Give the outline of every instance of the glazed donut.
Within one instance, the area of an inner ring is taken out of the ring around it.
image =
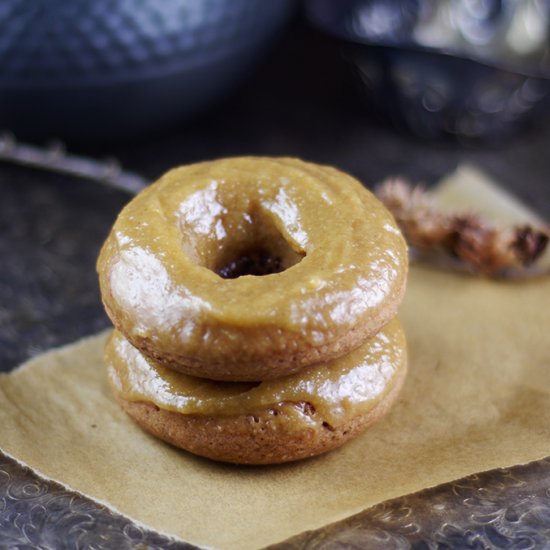
[[[143,429],[172,444],[202,456],[221,461],[246,464],[268,464],[292,461],[320,454],[338,447],[364,430],[383,415],[394,401],[404,380],[407,368],[405,338],[399,323],[396,318],[383,328],[375,337],[346,356],[286,377],[259,383],[239,383],[212,381],[186,375],[152,362],[129,343],[118,331],[114,331],[106,347],[106,360],[110,382],[116,398],[123,408]]]
[[[121,212],[101,251],[98,263],[101,293],[106,310],[118,330],[149,358],[186,374],[218,380],[239,381],[265,380],[290,374],[308,366],[340,357],[372,337],[394,316],[404,293],[407,271],[407,246],[391,215],[374,196],[355,179],[335,169],[286,158],[253,158],[243,157],[200,163],[172,170],[133,199]]]

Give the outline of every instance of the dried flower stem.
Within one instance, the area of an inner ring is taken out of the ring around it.
[[[395,178],[385,180],[376,190],[377,196],[393,214],[410,245],[422,252],[442,252],[465,263],[477,272],[491,277],[509,268],[526,267],[534,263],[544,252],[549,240],[549,233],[528,225],[502,229],[497,227],[482,217],[471,213],[446,214],[438,210],[433,204],[429,196],[422,187],[413,187],[403,179]]]

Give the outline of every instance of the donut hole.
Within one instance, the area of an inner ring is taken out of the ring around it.
[[[303,259],[305,252],[292,245],[282,233],[274,216],[260,207],[252,205],[244,212],[234,211],[224,208],[216,209],[210,221],[207,216],[202,218],[200,226],[189,224],[182,228],[183,241],[183,249],[196,264],[209,269],[224,279],[233,279],[244,276],[264,276],[282,272],[295,265]],[[211,227],[212,231],[203,231],[202,227]]]
[[[282,272],[296,264],[306,255],[300,251],[296,251],[280,232],[272,218],[259,210],[255,210],[245,217],[248,223],[240,225],[233,234],[229,234],[224,247],[219,250],[214,262],[212,270],[224,279],[233,279],[243,276],[263,276]]]
[[[259,248],[241,252],[226,264],[219,267],[214,270],[219,276],[225,279],[234,279],[239,277],[248,275],[257,276],[262,276],[281,272],[291,266],[283,266],[282,258],[279,254],[273,253],[263,248]]]

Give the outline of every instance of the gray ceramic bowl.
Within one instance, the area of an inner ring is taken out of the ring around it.
[[[82,139],[101,139],[139,135],[173,123],[203,110],[230,89],[254,66],[292,11],[293,0],[77,0],[1,0],[0,5],[0,127],[26,137],[58,137]]]

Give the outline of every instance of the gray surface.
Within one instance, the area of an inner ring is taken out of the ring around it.
[[[188,550],[196,547],[175,541],[167,537],[143,528],[114,512],[54,483],[44,481],[8,458],[0,455],[0,550],[44,549],[63,548],[105,550],[109,549],[126,550],[141,548],[152,550]]]
[[[256,77],[212,113],[166,135],[152,136],[139,143],[73,147],[78,152],[94,156],[117,155],[129,169],[152,179],[174,165],[209,158],[241,154],[290,155],[339,166],[371,185],[390,173],[407,175],[416,180],[432,182],[463,160],[478,163],[550,219],[550,116],[510,141],[497,144],[461,144],[454,142],[425,143],[393,132],[368,115],[330,44],[294,28]],[[109,325],[100,305],[94,265],[99,247],[127,195],[91,183],[0,164],[0,367],[6,372],[25,359],[51,347],[67,343]],[[334,547],[374,547],[373,536],[378,537],[386,548],[544,548],[550,524],[550,508],[547,495],[550,465],[544,461],[512,472],[479,476],[414,497],[407,497],[374,509],[355,521],[353,541],[342,539],[347,528],[342,525],[302,540],[298,545]],[[83,498],[74,498],[54,484],[36,481],[33,476],[4,458],[0,464],[0,548],[72,548],[87,547],[122,548],[120,533],[136,533],[123,518],[114,520],[110,513]],[[139,536],[164,548],[167,543],[151,534],[137,534],[135,540],[129,537],[128,547],[140,547]],[[66,535],[72,512],[77,513],[76,523],[83,545]],[[442,501],[451,517],[439,512]],[[506,535],[491,537],[493,527]],[[15,538],[7,540],[7,525]]]
[[[550,484],[550,460],[546,460],[528,465],[475,475],[465,479],[380,504],[360,514],[322,530],[305,533],[273,548],[278,550],[313,549],[321,550],[351,548],[375,550],[444,550],[456,548],[480,549],[541,549],[550,547],[550,496],[547,489]]]

